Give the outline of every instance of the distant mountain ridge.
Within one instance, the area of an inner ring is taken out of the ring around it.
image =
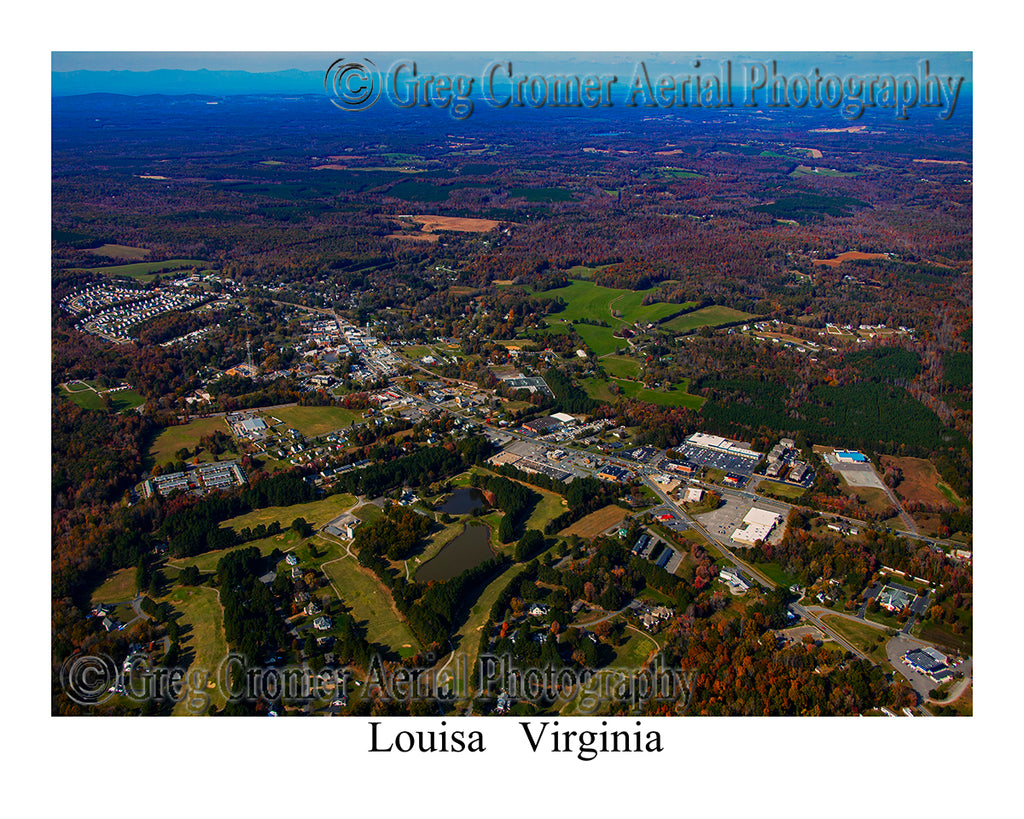
[[[51,72],[51,96],[65,96],[104,93],[140,96],[154,94],[180,95],[297,94],[323,93],[324,73],[294,69],[272,72],[256,72],[200,69],[196,70],[160,69],[149,71],[106,71],[84,70],[65,72]]]

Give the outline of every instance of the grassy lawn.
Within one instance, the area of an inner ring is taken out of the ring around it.
[[[202,707],[201,702],[207,696],[211,704],[222,707],[226,701],[224,694],[214,685],[210,685],[216,678],[219,665],[227,655],[228,649],[223,627],[223,610],[216,590],[200,586],[189,588],[176,588],[165,598],[181,616],[177,620],[181,633],[180,645],[182,660],[190,659],[189,672],[186,678],[190,681],[188,692],[173,709],[174,715],[185,715],[204,712],[208,708]],[[201,674],[199,690],[192,688],[191,678],[194,673]],[[200,707],[190,707],[190,699],[200,703]]]
[[[705,401],[703,397],[691,395],[687,392],[689,379],[683,379],[671,389],[649,389],[639,382],[613,378],[607,379],[589,378],[580,382],[587,394],[596,399],[610,402],[614,402],[617,396],[610,390],[613,383],[619,390],[618,395],[637,399],[661,406],[679,406],[697,409],[701,407]]]
[[[533,529],[543,532],[546,524],[566,511],[567,506],[561,495],[531,486],[533,490],[542,496],[525,524],[525,529]]]
[[[296,518],[303,518],[315,528],[319,528],[355,504],[357,498],[346,494],[330,495],[318,501],[284,507],[270,507],[253,511],[222,522],[220,528],[232,528],[238,531],[245,527],[253,528],[261,524],[268,525],[276,521],[286,530]]]
[[[789,500],[799,498],[806,494],[807,488],[790,484],[779,483],[765,480],[758,484],[758,491],[768,496]]]
[[[365,523],[371,523],[377,520],[383,515],[383,511],[379,506],[370,503],[366,503],[354,510],[353,515]]]
[[[381,646],[398,656],[409,656],[417,652],[421,647],[408,626],[394,608],[391,594],[370,571],[360,567],[355,559],[345,557],[323,565],[322,569],[330,580],[342,600],[351,610],[352,617],[365,628],[368,640]]]
[[[151,282],[158,274],[195,268],[202,270],[209,268],[210,263],[202,260],[186,259],[173,259],[159,262],[145,262],[89,268],[83,268],[88,272],[111,276],[126,276],[145,282]]]
[[[896,616],[889,613],[884,609],[880,609],[876,612],[872,612],[869,607],[865,614],[865,619],[880,625],[897,630],[901,630],[905,624],[897,619]]]
[[[103,400],[99,394],[91,390],[81,389],[70,391],[62,386],[61,394],[84,409],[91,410],[104,410]],[[133,409],[145,403],[145,398],[134,390],[122,390],[107,394],[106,398],[114,411],[119,412],[129,409]]]
[[[704,326],[714,327],[733,322],[752,318],[754,315],[724,306],[712,305],[674,318],[661,325],[662,328],[678,333],[686,332]]]
[[[307,437],[315,437],[347,427],[354,421],[362,420],[362,412],[331,406],[310,407],[296,406],[279,408],[272,411],[272,415],[284,423],[287,428],[297,430]]]
[[[286,551],[298,545],[302,540],[295,531],[291,530],[259,540],[250,541],[235,547],[213,551],[191,557],[170,559],[164,567],[172,573],[178,571],[186,566],[195,565],[200,572],[205,573],[215,572],[218,561],[229,552],[242,548],[257,547],[262,555],[269,555],[275,548]],[[169,579],[173,581],[175,574],[168,574]]]
[[[888,665],[885,649],[885,645],[888,639],[884,630],[880,629],[839,616],[826,614],[821,617],[823,622],[843,637],[854,646],[862,651],[878,664]]]
[[[576,324],[573,328],[595,355],[602,356],[613,353],[618,349],[628,347],[625,339],[614,337],[614,329],[610,327],[604,327],[585,324]]]
[[[621,668],[633,671],[638,669],[656,647],[653,641],[647,637],[632,631],[627,631],[628,638],[622,646],[616,649],[616,658],[610,663],[609,668]]]
[[[567,304],[566,309],[553,318],[569,321],[582,318],[604,320],[613,325],[628,324],[638,321],[655,322],[681,309],[685,309],[686,305],[660,302],[644,305],[643,299],[654,292],[654,288],[641,291],[624,290],[599,286],[586,281],[574,281],[565,287],[554,289],[535,294],[540,298],[562,298]],[[620,315],[612,316],[613,310]]]
[[[634,378],[640,373],[640,363],[635,359],[624,356],[607,356],[601,359],[601,365],[609,375],[615,376],[621,378]]]
[[[134,598],[136,594],[136,570],[132,568],[127,568],[116,571],[98,588],[92,593],[91,601],[94,605],[102,603],[110,603]]]
[[[217,431],[230,435],[230,431],[223,417],[212,417],[194,420],[184,425],[168,427],[161,431],[149,446],[148,455],[151,463],[161,465],[176,460],[176,452],[182,448],[193,449],[198,446],[201,438]],[[213,456],[204,449],[198,456],[200,461],[213,461]],[[229,451],[221,454],[221,459],[230,459],[235,453]]]
[[[797,578],[785,572],[783,568],[775,563],[753,563],[752,565],[774,582],[787,588],[797,582]]]
[[[937,481],[936,485],[940,492],[953,504],[958,507],[962,506],[963,502],[952,489],[945,483],[941,481]]]

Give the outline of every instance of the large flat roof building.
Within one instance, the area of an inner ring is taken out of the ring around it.
[[[687,444],[755,460],[760,458],[762,453],[754,451],[741,443],[718,436],[697,432],[685,440]]]
[[[781,515],[767,510],[755,508],[751,509],[743,519],[744,526],[735,530],[730,538],[737,542],[752,545],[759,541],[763,541],[768,538],[781,519]]]

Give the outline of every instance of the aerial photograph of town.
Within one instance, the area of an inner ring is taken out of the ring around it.
[[[281,70],[203,69],[199,53],[159,71],[145,54],[123,54],[94,71],[79,53],[52,54],[51,395],[52,421],[52,715],[392,716],[971,716],[973,611],[972,304],[973,127],[970,53],[881,53],[839,62],[833,54],[374,54],[348,62],[313,54]]]
[[[295,9],[222,9],[185,0],[180,10],[70,11],[24,63],[36,109],[10,104],[11,120],[38,120],[8,158],[16,221],[7,243],[26,250],[10,268],[8,463],[11,561],[28,579],[6,607],[29,652],[4,697],[24,717],[15,777],[25,798],[102,811],[96,764],[109,761],[118,807],[156,814],[322,810],[399,815],[414,798],[417,810],[653,812],[779,816],[811,811],[856,819],[873,810],[1007,813],[1017,660],[1016,367],[1015,171],[1011,48],[985,43],[940,0],[930,22],[873,0],[856,13],[720,7],[702,28],[696,9],[568,8],[572,5],[340,7],[299,20]],[[34,547],[45,434],[50,434],[49,552]],[[28,412],[48,373],[49,415]],[[37,653],[50,672],[43,686],[26,685]],[[325,782],[327,799],[305,799],[299,788]],[[50,278],[36,274],[49,239]]]
[[[361,40],[352,23],[387,11],[337,9],[338,44],[183,39],[62,36],[46,49],[41,132],[51,274],[32,321],[48,339],[8,337],[49,372],[50,548],[42,589],[11,609],[48,629],[49,683],[36,710],[47,724],[24,761],[64,749],[75,794],[91,788],[86,759],[110,757],[133,810],[155,794],[166,761],[188,783],[216,790],[240,776],[266,794],[237,808],[296,809],[294,781],[321,781],[301,765],[331,768],[332,809],[352,811],[359,786],[395,803],[431,792],[443,775],[482,808],[529,769],[540,810],[554,791],[584,812],[669,807],[739,815],[770,790],[784,808],[858,817],[870,809],[912,810],[925,791],[947,809],[971,806],[969,782],[991,781],[1006,765],[981,738],[986,717],[1014,707],[1009,626],[1016,572],[1012,427],[979,410],[979,467],[975,468],[974,384],[982,369],[1013,373],[1014,345],[992,357],[992,303],[975,329],[975,306],[993,292],[973,271],[992,230],[983,193],[992,89],[969,35],[858,49],[831,40],[752,38],[728,52],[724,35],[615,43],[455,37],[384,38],[382,20]],[[11,475],[33,497],[40,428],[9,421]],[[286,747],[306,751],[304,760],[259,760]],[[586,775],[614,767],[621,776],[597,788]],[[993,507],[992,483],[1006,483],[1006,500]],[[980,621],[975,688],[975,580]],[[192,808],[168,799],[155,815]],[[673,793],[645,802],[659,782]],[[998,315],[1013,316],[1009,288]]]

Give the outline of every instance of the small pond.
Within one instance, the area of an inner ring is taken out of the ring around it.
[[[464,531],[443,547],[438,554],[419,568],[414,575],[415,582],[443,581],[457,576],[466,570],[474,567],[495,556],[490,547],[490,532],[486,524],[471,522],[465,526]]]
[[[479,489],[472,487],[458,487],[451,496],[437,511],[453,515],[469,514],[475,509],[483,508],[486,504],[483,494]]]

